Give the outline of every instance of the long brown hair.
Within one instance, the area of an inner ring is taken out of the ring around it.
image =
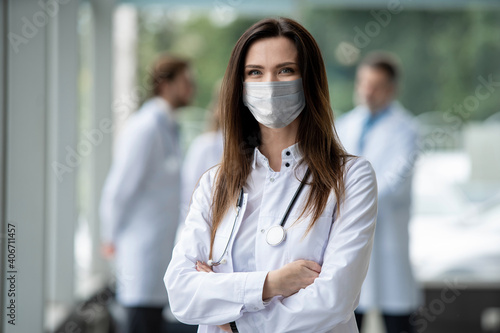
[[[312,213],[312,220],[306,231],[310,230],[325,208],[330,194],[333,189],[339,203],[344,198],[344,168],[347,155],[338,140],[334,127],[333,114],[330,103],[328,84],[324,64],[320,50],[314,39],[308,31],[296,21],[286,18],[261,20],[246,30],[236,43],[231,55],[222,84],[219,104],[224,138],[224,151],[222,161],[216,176],[211,211],[212,223],[210,253],[211,258],[216,231],[229,207],[236,202],[240,188],[244,185],[251,171],[251,164],[255,147],[259,146],[261,137],[259,125],[242,101],[243,91],[244,63],[248,49],[256,40],[273,37],[285,37],[290,39],[297,48],[299,65],[303,84],[306,106],[302,112],[297,136],[298,146],[304,157],[301,163],[305,163],[310,169],[312,177],[310,180],[311,190],[301,215]]]

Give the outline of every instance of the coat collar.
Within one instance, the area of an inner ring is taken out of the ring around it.
[[[282,150],[281,155],[282,160],[282,164],[291,163],[289,164],[293,167],[300,162],[303,158],[302,153],[299,148],[299,143],[296,143]],[[259,166],[263,166],[268,168],[271,170],[267,157],[263,155],[257,147],[254,150],[254,154],[253,158],[252,167],[254,169]]]

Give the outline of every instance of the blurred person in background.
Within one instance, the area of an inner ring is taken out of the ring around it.
[[[155,63],[151,72],[150,80],[152,95],[137,112],[130,116],[117,142],[113,163],[104,186],[100,208],[102,227],[102,252],[105,257],[115,259],[117,282],[117,300],[127,310],[125,333],[148,332],[161,332],[165,324],[162,315],[163,308],[167,303],[167,294],[163,285],[162,278],[170,259],[179,216],[180,166],[181,157],[179,144],[178,127],[175,113],[181,108],[190,104],[194,91],[194,84],[188,61],[168,55],[163,55]]]
[[[394,55],[378,52],[367,55],[358,68],[355,87],[355,100],[358,106],[338,120],[337,129],[341,141],[348,152],[364,157],[371,162],[376,172],[378,187],[378,214],[374,245],[368,273],[362,288],[359,306],[356,311],[356,320],[360,329],[366,312],[374,308],[380,309],[388,333],[412,332],[409,320],[410,314],[420,306],[420,294],[412,272],[409,256],[409,244],[408,225],[410,217],[412,175],[417,149],[417,130],[411,115],[396,99],[400,69]]]
[[[187,215],[192,194],[196,188],[200,178],[207,170],[221,162],[223,150],[223,140],[220,122],[220,116],[217,110],[219,98],[221,81],[214,85],[212,97],[209,107],[209,126],[208,131],[197,136],[190,145],[184,160],[181,173],[181,211],[178,230],[177,229],[177,240],[183,229],[184,221]]]

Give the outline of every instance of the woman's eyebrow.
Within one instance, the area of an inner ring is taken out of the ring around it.
[[[277,68],[285,66],[293,65],[297,65],[297,63],[295,62],[282,62],[284,63],[277,64],[276,67]]]
[[[291,65],[297,65],[297,63],[295,62],[284,62],[276,65],[275,68],[278,68]],[[264,67],[260,65],[250,64],[246,65],[245,64],[245,68],[253,68],[264,69]]]
[[[250,64],[249,65],[245,65],[245,68],[256,68],[263,69],[264,67],[260,65],[256,65]]]

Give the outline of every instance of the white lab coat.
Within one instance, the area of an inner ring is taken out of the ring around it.
[[[310,221],[309,217],[287,230],[286,240],[275,248],[265,242],[265,230],[278,223],[288,204],[288,200],[293,194],[304,174],[306,166],[301,166],[266,177],[265,192],[269,189],[270,193],[264,194],[256,227],[255,254],[256,272],[233,272],[234,261],[244,265],[234,254],[233,245],[238,238],[249,194],[245,193],[242,207],[232,236],[231,231],[236,214],[235,206],[227,213],[217,231],[214,244],[213,259],[219,259],[229,239],[228,249],[224,257],[228,262],[214,267],[214,273],[197,272],[194,265],[197,260],[207,262],[210,248],[210,210],[214,179],[217,168],[213,168],[203,176],[193,196],[184,231],[174,250],[172,260],[165,275],[165,284],[168,291],[171,310],[180,321],[190,324],[200,324],[198,332],[223,332],[216,326],[235,321],[239,332],[320,332],[351,333],[358,332],[353,313],[358,301],[360,289],[368,267],[376,219],[376,182],[373,170],[368,162],[362,158],[349,161],[345,177],[346,199],[342,204],[339,217],[334,193],[332,194],[323,213],[311,231],[303,238],[304,232]],[[299,259],[313,260],[322,265],[321,275],[310,286],[287,298],[275,297],[267,302],[262,301],[263,285],[268,272]],[[295,221],[300,213],[309,191],[307,185],[292,210],[288,221]]]
[[[409,244],[408,225],[410,216],[411,196],[411,188],[414,162],[417,152],[417,129],[412,117],[398,102],[393,102],[388,109],[366,134],[363,157],[370,161],[377,175],[378,193],[378,210],[377,227],[371,261],[369,270],[361,292],[359,311],[366,311],[376,307],[385,313],[395,315],[412,313],[420,303],[420,294],[412,272],[409,256]],[[338,120],[336,126],[341,142],[349,153],[357,154],[358,143],[363,125],[369,116],[369,110],[365,107],[359,106]]]
[[[180,152],[177,137],[173,133],[175,129],[170,107],[164,99],[157,97],[147,101],[141,108],[128,119],[117,143],[113,163],[104,187],[101,203],[102,241],[115,244],[116,252],[117,298],[124,306],[165,306],[168,298],[162,280],[163,275],[170,259],[179,215]]]

